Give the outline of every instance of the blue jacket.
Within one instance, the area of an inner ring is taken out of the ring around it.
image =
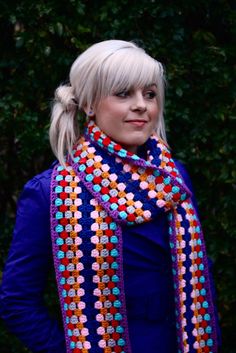
[[[11,332],[15,334],[32,352],[59,353],[66,353],[64,333],[60,323],[49,315],[48,310],[44,302],[44,290],[47,283],[48,274],[53,265],[50,232],[50,182],[52,167],[27,182],[18,202],[17,215],[13,238],[8,258],[5,267],[0,294],[0,314]],[[142,353],[147,351],[151,353],[177,353],[176,340],[171,265],[168,238],[168,225],[166,216],[161,216],[148,223],[131,227],[123,227],[123,243],[124,279],[130,339],[133,353]],[[184,168],[180,163],[176,162],[178,168],[190,190],[192,190],[191,182]],[[193,204],[197,205],[193,196]]]

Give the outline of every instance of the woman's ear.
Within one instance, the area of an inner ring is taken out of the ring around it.
[[[84,109],[83,109],[88,117],[92,117],[91,118],[95,116],[95,114],[92,107],[86,107],[88,106],[84,107]]]

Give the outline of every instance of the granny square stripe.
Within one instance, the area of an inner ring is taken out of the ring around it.
[[[122,248],[119,239],[121,235],[120,227],[114,221],[100,205],[97,205],[94,212],[91,215],[94,221],[92,228],[96,235],[91,238],[96,247],[91,254],[94,259],[92,267],[96,273],[93,277],[93,282],[98,284],[98,288],[93,293],[98,297],[94,307],[100,312],[96,315],[96,319],[100,324],[97,330],[98,335],[102,338],[98,341],[98,346],[108,353],[117,352],[123,353],[130,350],[124,350],[128,339],[126,336],[127,326],[127,321],[125,315],[125,303],[122,273],[121,268],[121,256]]]
[[[146,142],[147,160],[127,151],[108,137],[91,121],[85,132],[73,150],[72,156],[68,158],[66,167],[58,165],[54,168],[51,186],[51,229],[55,267],[66,339],[67,353],[131,353],[128,329],[123,276],[122,241],[122,225],[132,225],[150,221],[159,214],[165,212],[169,221],[169,235],[172,261],[173,283],[175,291],[176,317],[176,325],[178,344],[178,353],[217,353],[215,322],[204,241],[199,221],[191,201],[191,193],[185,185],[166,145],[154,135]]]

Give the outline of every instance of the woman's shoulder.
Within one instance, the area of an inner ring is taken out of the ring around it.
[[[50,191],[51,177],[53,170],[54,166],[56,165],[57,161],[55,161],[49,168],[38,174],[34,176],[29,180],[28,180],[24,186],[20,196],[20,201],[23,199],[32,199],[39,202],[44,202],[48,204],[50,200]]]
[[[30,179],[28,180],[24,186],[24,188],[38,189],[39,188],[42,186],[46,186],[49,182],[50,185],[51,172],[50,174],[51,170],[49,169],[46,170],[34,176]]]
[[[190,177],[186,167],[185,164],[184,164],[178,160],[174,160],[176,166],[183,179],[185,184],[192,193],[192,197],[191,198],[194,206],[197,212],[198,214],[199,212],[198,207],[196,199],[193,185]]]
[[[183,162],[179,162],[181,161],[175,159],[174,161],[177,168],[182,177],[185,184],[192,193],[193,195],[192,194],[195,203],[194,191],[194,188],[189,174],[188,170],[186,166]]]
[[[187,170],[187,168],[184,163],[183,163],[178,160],[174,159],[175,164],[179,172],[184,180],[185,184],[192,190],[192,185],[191,180],[189,174]]]
[[[59,162],[56,161],[52,163],[49,168],[32,177],[31,179],[26,182],[25,186],[28,187],[37,188],[37,186],[42,185],[50,185],[51,176],[55,165]]]

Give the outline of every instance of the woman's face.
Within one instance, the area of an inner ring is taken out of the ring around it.
[[[131,89],[127,91],[115,92],[113,95],[102,98],[94,112],[96,123],[100,129],[114,141],[118,143],[127,150],[134,153],[137,153],[137,147],[144,144],[153,132],[157,124],[158,114],[158,108],[156,96],[157,96],[157,88],[155,84],[147,87]]]

